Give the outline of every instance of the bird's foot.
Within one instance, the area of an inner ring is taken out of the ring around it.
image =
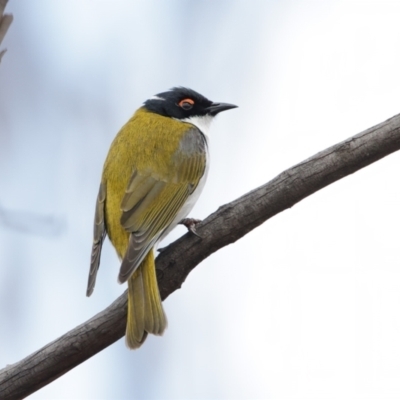
[[[195,228],[198,223],[202,222],[202,221],[198,219],[188,218],[184,218],[178,223],[184,225],[189,231],[195,235],[200,238],[203,238],[197,233]]]

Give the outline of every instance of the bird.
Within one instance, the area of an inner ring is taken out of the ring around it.
[[[128,348],[135,349],[142,345],[148,334],[162,335],[167,326],[167,321],[158,287],[155,266],[155,251],[160,241],[179,223],[186,225],[190,231],[196,234],[195,225],[199,220],[186,218],[197,200],[204,186],[209,168],[209,141],[208,136],[210,124],[216,115],[223,111],[236,108],[233,104],[213,102],[192,89],[181,87],[176,87],[158,94],[145,101],[121,129],[113,141],[105,161],[95,207],[94,231],[87,291],[89,297],[93,292],[100,263],[101,249],[106,236],[110,239],[121,262],[118,278],[119,283],[128,282],[128,305],[125,341]]]

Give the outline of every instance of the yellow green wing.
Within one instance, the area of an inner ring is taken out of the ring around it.
[[[178,148],[172,157],[167,173],[163,175],[147,169],[143,171],[134,170],[131,177],[121,204],[122,213],[121,224],[130,234],[128,248],[120,268],[119,279],[120,283],[126,281],[139,265],[148,252],[155,244],[162,234],[175,219],[179,211],[196,188],[206,169],[206,162],[207,146],[205,138],[197,128],[191,128],[183,135]]]
[[[99,192],[97,198],[96,203],[94,225],[94,237],[91,256],[91,260],[89,276],[88,281],[87,292],[87,296],[91,295],[94,289],[98,268],[99,268],[102,244],[106,235],[105,220],[105,215],[104,210],[106,195],[106,189],[104,184],[100,184]]]

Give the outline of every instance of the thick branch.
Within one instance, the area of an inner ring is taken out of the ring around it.
[[[0,0],[0,44],[1,44],[5,36],[7,31],[13,20],[13,16],[10,14],[3,14],[8,0]],[[6,51],[6,49],[0,51],[0,63],[2,58],[2,57]]]
[[[208,256],[219,249],[237,240],[270,218],[326,186],[400,149],[400,114],[384,122],[319,153],[282,173],[268,183],[221,207],[196,228],[202,239],[187,233],[163,251],[157,259],[157,267],[160,290],[163,300],[181,286],[192,269]],[[18,399],[23,398],[49,383],[124,336],[126,316],[126,292],[106,309],[89,320],[21,361],[0,371],[0,399]]]

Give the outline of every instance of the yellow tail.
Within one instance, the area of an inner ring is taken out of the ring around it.
[[[131,350],[140,347],[146,338],[148,333],[158,335],[162,335],[167,325],[167,320],[163,309],[158,287],[155,269],[154,253],[151,249],[138,268],[128,280],[128,308],[126,334],[126,344]]]

